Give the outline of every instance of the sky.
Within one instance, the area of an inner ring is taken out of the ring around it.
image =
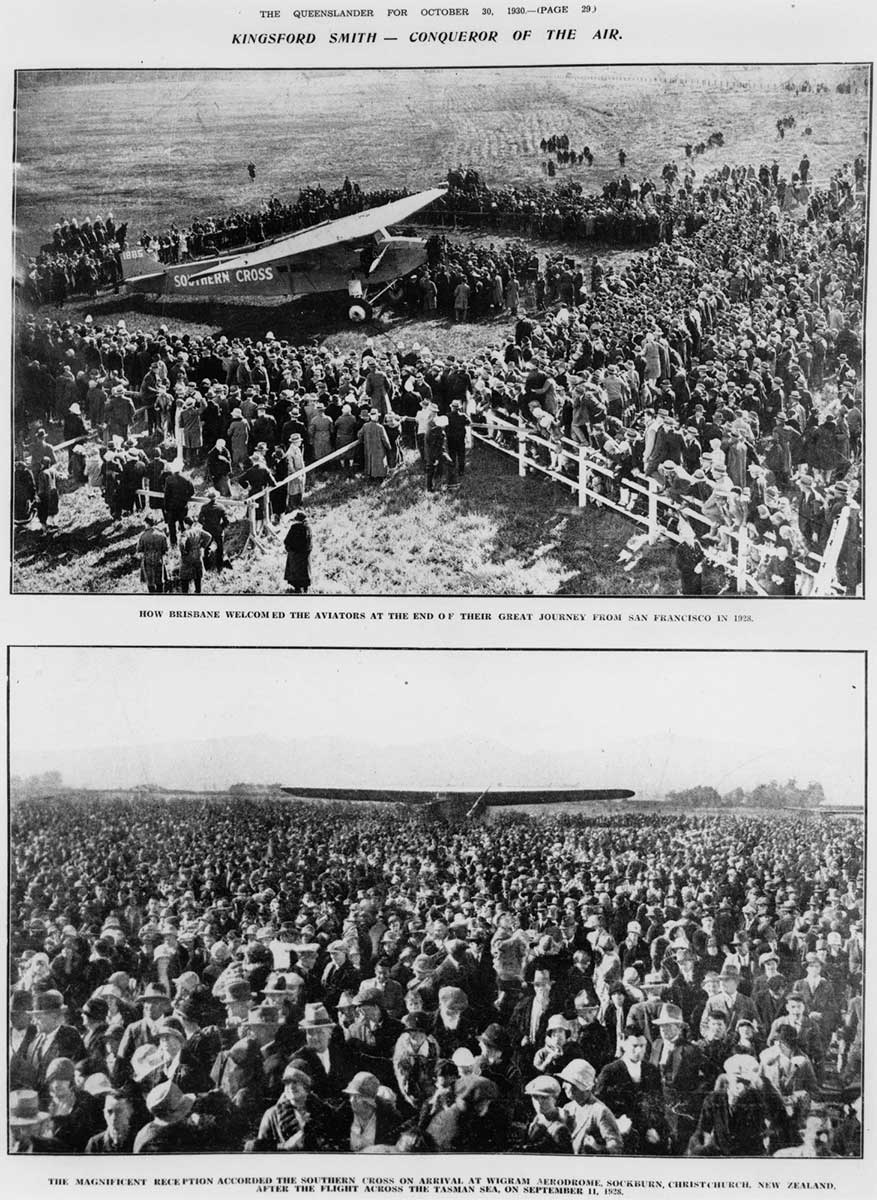
[[[10,729],[12,773],[21,774],[60,768],[66,782],[79,786],[128,786],[147,780],[170,787],[223,787],[237,780],[268,782],[287,779],[298,761],[298,784],[334,786],[562,786],[629,786],[648,796],[703,782],[723,790],[773,779],[821,780],[833,802],[861,803],[863,791],[864,666],[860,655],[823,653],[445,651],[129,648],[25,648],[12,651]]]

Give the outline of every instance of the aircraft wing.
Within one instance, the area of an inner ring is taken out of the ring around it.
[[[325,247],[365,238],[388,226],[399,223],[446,194],[446,186],[421,192],[381,206],[327,221],[276,240],[270,244],[222,262],[223,271],[269,264],[281,259],[316,251]],[[212,274],[216,264],[211,268],[189,277],[197,280],[201,274]]]
[[[603,800],[618,800],[632,798],[636,793],[629,789],[597,789],[559,788],[515,790],[455,790],[439,791],[386,789],[283,787],[285,793],[305,799],[340,800],[354,802],[380,802],[411,805],[431,805],[442,799],[480,802],[487,807],[496,807],[591,802]]]

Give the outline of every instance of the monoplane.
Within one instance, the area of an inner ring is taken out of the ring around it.
[[[233,254],[167,265],[140,243],[121,251],[122,276],[128,291],[160,295],[266,296],[293,300],[324,293],[347,293],[349,319],[362,322],[371,315],[374,304],[386,293],[395,294],[402,280],[427,262],[426,242],[423,238],[390,234],[389,230],[444,196],[447,188],[439,186],[386,204],[326,221]]]
[[[432,818],[453,820],[479,817],[488,809],[512,806],[539,806],[562,803],[585,803],[603,801],[619,801],[632,798],[636,793],[629,789],[590,789],[568,788],[512,789],[491,786],[485,789],[430,790],[347,788],[283,787],[284,792],[297,798],[331,801],[379,803],[396,804],[410,810],[419,810]]]

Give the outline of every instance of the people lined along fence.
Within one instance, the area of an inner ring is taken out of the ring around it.
[[[666,539],[678,545],[701,544],[702,562],[707,560],[727,578],[722,590],[761,595],[786,595],[829,596],[844,593],[838,578],[838,562],[848,535],[853,509],[848,503],[836,513],[822,555],[810,550],[799,560],[788,542],[767,531],[760,540],[753,538],[745,510],[737,509],[737,525],[731,508],[705,510],[705,503],[693,492],[680,501],[662,491],[660,482],[636,469],[624,478],[623,486],[610,459],[588,446],[563,437],[545,440],[519,419],[517,426],[492,414],[489,424],[472,423],[472,436],[481,443],[516,458],[521,479],[534,470],[574,491],[580,509],[592,503],[615,511],[648,531],[643,539],[635,538],[620,552],[627,571],[637,567],[645,547]],[[694,482],[674,465],[670,473],[674,484]],[[703,594],[702,578],[688,578],[691,594]]]
[[[752,202],[761,187],[747,172],[717,176],[710,186],[681,200],[703,219],[691,234],[632,256],[621,265],[534,253],[523,242],[474,244],[436,237],[429,242],[429,266],[410,280],[402,300],[414,313],[436,315],[440,302],[457,323],[485,316],[510,320],[498,340],[470,353],[452,354],[387,338],[365,338],[357,351],[295,344],[270,332],[255,339],[140,328],[29,316],[17,326],[15,401],[21,495],[37,490],[46,439],[39,428],[73,436],[85,422],[104,437],[111,463],[118,458],[135,485],[122,488],[127,512],[154,460],[176,457],[227,496],[230,481],[251,470],[256,452],[262,459],[248,485],[273,464],[286,478],[291,435],[298,434],[305,463],[358,439],[374,408],[392,450],[401,440],[425,455],[433,410],[452,421],[445,437],[460,442],[457,415],[520,414],[545,437],[567,436],[609,457],[620,480],[638,468],[672,498],[695,493],[717,525],[738,528],[745,518],[753,545],[772,533],[779,547],[777,571],[786,595],[797,591],[795,563],[824,552],[841,511],[849,509],[836,571],[843,589],[854,594],[860,579],[862,386],[861,382],[864,227],[860,212],[813,193],[808,207],[787,211],[767,189],[767,205]],[[133,445],[130,435],[136,408],[144,409],[148,437]]]
[[[244,795],[173,797],[144,790],[129,794],[64,794],[16,800],[10,816],[10,1131],[12,1152],[87,1154],[234,1151],[436,1152],[752,1156],[856,1156],[861,1148],[864,928],[862,817],[817,811],[659,810],[493,819],[489,825],[441,825],[417,815]]]

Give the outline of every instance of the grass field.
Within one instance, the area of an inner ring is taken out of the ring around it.
[[[781,67],[585,68],[324,72],[293,71],[25,72],[17,76],[15,221],[19,251],[35,250],[62,216],[82,218],[112,211],[133,233],[239,207],[256,207],[271,194],[290,198],[309,182],[337,187],[346,173],[365,188],[430,186],[458,163],[477,167],[491,186],[544,180],[540,137],[567,132],[575,146],[591,145],[595,167],[559,168],[558,179],[575,178],[595,189],[617,172],[617,150],[625,148],[630,178],[657,172],[669,159],[682,159],[682,145],[721,129],[726,145],[696,160],[697,169],[776,159],[790,173],[806,149],[817,181],[864,150],[869,105],[865,67]],[[617,554],[635,528],[619,516],[571,509],[568,493],[540,479],[517,480],[513,466],[492,451],[479,451],[462,492],[426,500],[419,475],[406,471],[375,493],[334,480],[318,485],[310,502],[315,544],[315,591],[363,593],[674,594],[677,578],[666,549],[654,549],[630,576],[616,567]],[[125,319],[130,329],[155,329],[162,321],[178,332],[280,337],[360,351],[366,336],[426,344],[438,354],[465,354],[501,340],[510,330],[506,319],[466,326],[389,317],[371,328],[352,329],[325,305],[102,296],[74,302],[55,315],[75,321],[90,313],[98,323]],[[85,489],[62,498],[62,531],[50,540],[29,531],[17,536],[14,586],[21,591],[139,591],[133,557],[138,525],[110,531],[101,499]],[[237,562],[218,585],[227,592],[282,591],[282,555],[279,551]],[[827,83],[829,93],[795,95],[780,87],[784,79]],[[779,142],[774,122],[791,114],[798,124]],[[837,95],[833,85],[851,78],[858,92]],[[251,158],[257,165],[256,183],[248,182],[245,166]]]
[[[617,171],[617,149],[626,149],[631,179],[682,156],[684,143],[696,142],[718,128],[725,134],[726,149],[707,152],[697,163],[705,168],[777,157],[785,171],[795,169],[806,147],[817,179],[862,150],[868,110],[867,94],[806,93],[797,97],[778,86],[788,78],[833,84],[847,78],[864,79],[864,70],[840,66],[491,69],[320,72],[298,71],[24,72],[19,75],[16,120],[17,225],[27,248],[40,243],[62,215],[79,219],[112,210],[117,221],[130,221],[131,232],[259,204],[270,195],[290,196],[305,184],[339,185],[345,173],[367,188],[407,186],[414,191],[433,184],[459,163],[477,167],[492,186],[543,180],[541,137],[566,132],[579,149],[588,143],[597,158],[594,167],[560,168],[560,178],[577,178],[596,190]],[[798,125],[780,142],[775,121],[794,114]],[[251,159],[257,166],[256,184],[249,183],[245,167]]]
[[[519,480],[514,461],[488,447],[477,446],[461,488],[427,495],[422,472],[412,454],[397,474],[380,486],[332,473],[316,482],[306,504],[314,545],[312,560],[313,592],[328,594],[612,595],[674,594],[678,578],[669,551],[656,546],[631,576],[617,570],[617,552],[634,530],[630,523],[606,510],[576,509],[571,491],[542,477]],[[15,591],[141,592],[135,544],[144,525],[136,515],[113,527],[101,496],[91,488],[81,488],[62,496],[59,532],[47,536],[29,529],[16,535]],[[282,539],[269,539],[266,551],[243,550],[248,527],[242,519],[231,528],[228,543],[234,558],[230,570],[205,576],[205,591],[233,594],[272,594],[285,591]]]

